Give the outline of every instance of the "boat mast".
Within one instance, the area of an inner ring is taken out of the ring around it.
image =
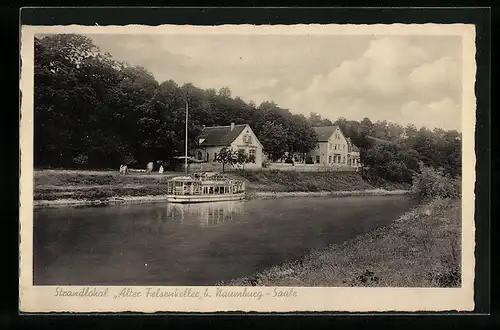
[[[185,123],[185,173],[187,174],[188,170],[188,166],[187,168],[188,162],[188,158],[187,160],[188,154],[188,103],[186,99]]]

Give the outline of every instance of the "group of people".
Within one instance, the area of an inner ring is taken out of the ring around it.
[[[128,167],[129,166],[121,164],[120,167],[119,172],[124,175],[128,173]],[[153,163],[151,162],[149,163],[148,163],[146,172],[149,173],[151,173],[153,169]],[[164,171],[164,169],[162,165],[161,165],[158,171],[159,174],[162,174]]]
[[[120,174],[123,174],[124,175],[128,173],[128,166],[126,165],[122,165],[124,164],[120,165],[120,169],[119,170]]]

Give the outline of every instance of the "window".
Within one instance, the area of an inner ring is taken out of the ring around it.
[[[206,154],[206,161],[209,162],[210,158],[209,159],[210,155],[208,151]]]
[[[250,149],[249,151],[249,155],[252,159],[252,163],[256,163],[256,150],[254,149]]]
[[[214,153],[214,156],[213,161],[215,162],[217,158],[217,153]]]
[[[337,144],[335,144],[334,149],[337,150]]]
[[[332,157],[330,154],[329,159],[329,163],[332,163]]]
[[[199,151],[197,153],[197,158],[198,160],[202,160],[202,153],[203,152]]]
[[[316,157],[316,163],[320,163],[320,157],[318,154]]]

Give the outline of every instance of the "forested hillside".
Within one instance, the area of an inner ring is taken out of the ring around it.
[[[109,54],[102,54],[89,37],[77,35],[54,35],[35,39],[35,166],[43,168],[118,168],[122,163],[144,167],[148,161],[161,160],[167,163],[184,152],[184,121],[186,101],[189,106],[189,145],[192,150],[196,145],[196,138],[203,126],[238,124],[247,123],[251,125],[271,159],[280,159],[286,152],[305,153],[314,148],[316,137],[311,126],[337,124],[361,150],[361,161],[367,168],[366,174],[393,181],[409,182],[420,161],[437,168],[441,167],[454,176],[460,173],[461,147],[460,133],[456,131],[430,130],[425,127],[418,129],[413,125],[404,126],[384,121],[373,122],[368,118],[358,121],[339,118],[333,122],[313,112],[307,117],[282,108],[271,100],[257,105],[232,95],[229,87],[214,89],[201,89],[191,84],[178,85],[173,81],[158,82],[152,74],[143,68],[118,61]],[[336,109],[330,109],[333,116]],[[376,141],[389,141],[382,144]]]

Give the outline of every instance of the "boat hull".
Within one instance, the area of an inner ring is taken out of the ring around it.
[[[234,201],[243,200],[245,197],[245,193],[240,193],[236,194],[229,194],[207,195],[166,195],[167,202],[174,203],[198,203],[211,202]]]

